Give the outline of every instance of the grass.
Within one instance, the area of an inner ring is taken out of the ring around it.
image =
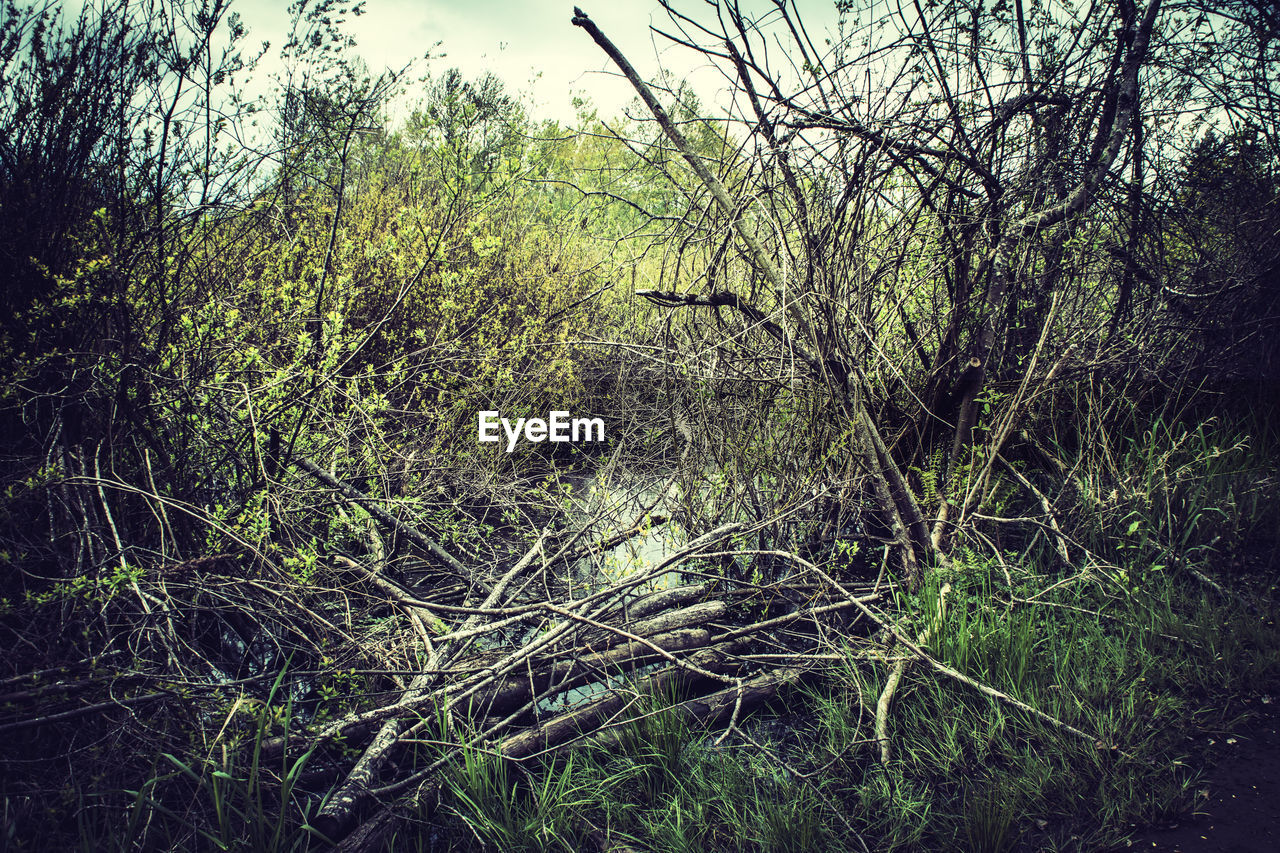
[[[256,853],[288,853],[312,849],[319,836],[309,827],[309,819],[322,803],[296,789],[311,757],[310,751],[297,758],[281,758],[278,767],[264,759],[263,742],[276,726],[288,729],[291,703],[276,703],[286,673],[282,671],[271,687],[266,702],[245,709],[252,720],[246,743],[238,744],[224,740],[195,757],[180,758],[168,752],[158,755],[151,777],[135,790],[126,790],[125,820],[116,820],[111,809],[76,791],[79,804],[75,810],[80,849],[86,851],[167,849],[171,850],[252,851]],[[61,839],[49,838],[41,849],[61,849]],[[227,714],[228,724],[241,708],[237,702]]]
[[[1242,724],[1262,693],[1280,686],[1280,636],[1272,597],[1220,592],[1196,579],[1191,570],[1227,581],[1229,560],[1243,552],[1264,568],[1275,566],[1276,507],[1259,496],[1259,484],[1274,479],[1273,447],[1222,435],[1221,423],[1186,427],[1158,421],[1133,439],[1092,451],[1074,482],[1082,498],[1069,527],[1085,546],[1066,567],[1042,537],[1030,538],[1002,554],[960,548],[950,569],[932,574],[922,590],[893,602],[913,633],[929,625],[928,652],[956,669],[1097,737],[1097,743],[1083,741],[917,665],[907,669],[889,717],[893,759],[882,767],[873,734],[873,710],[896,651],[852,640],[844,661],[719,742],[666,707],[677,697],[638,697],[639,714],[605,742],[517,767],[478,747],[463,749],[443,777],[438,800],[387,846],[389,850],[936,851],[1097,850],[1123,844],[1137,826],[1166,820],[1190,809],[1211,754],[1208,736]],[[124,823],[78,794],[82,849],[319,850],[307,822],[320,802],[295,789],[308,759],[268,767],[261,754],[262,738],[280,721],[275,692],[238,748],[223,743],[186,757],[163,754],[146,784],[128,792]],[[939,590],[951,586],[939,616]]]
[[[918,595],[897,602],[904,613],[934,614],[940,585],[952,585],[945,613],[934,624],[927,650],[957,669],[1090,734],[1099,742],[1085,742],[918,667],[908,669],[890,717],[894,760],[882,768],[872,736],[871,712],[889,667],[853,659],[772,710],[793,728],[779,737],[775,725],[751,724],[752,741],[734,736],[715,748],[710,736],[658,712],[632,725],[610,750],[586,750],[541,770],[550,775],[573,772],[573,812],[582,824],[607,827],[609,842],[638,850],[830,850],[1087,851],[1122,845],[1138,826],[1169,819],[1191,808],[1203,769],[1213,758],[1203,732],[1221,732],[1243,723],[1260,694],[1280,686],[1280,640],[1273,600],[1223,596],[1192,578],[1189,568],[1222,576],[1224,558],[1277,530],[1274,507],[1262,500],[1256,485],[1274,472],[1269,449],[1242,439],[1222,440],[1220,423],[1177,426],[1159,420],[1136,438],[1090,458],[1113,460],[1084,470],[1077,486],[1095,497],[1075,526],[1086,533],[1091,554],[1069,568],[1055,565],[1053,549],[1035,540],[1000,560],[962,551],[950,572],[934,574]],[[582,839],[565,838],[564,850]]]
[[[446,779],[451,811],[482,844],[501,850],[522,851],[579,850],[580,828],[574,820],[585,794],[572,754],[558,766],[552,767],[535,777],[525,777],[507,763],[469,746]]]
[[[485,784],[454,782],[454,815],[474,830],[469,840],[441,825],[452,849],[582,850],[584,827],[605,826],[611,843],[653,851],[732,850],[771,851],[840,849],[1009,851],[1014,849],[1093,850],[1123,843],[1135,826],[1169,818],[1193,803],[1206,740],[1188,740],[1188,732],[1225,729],[1240,722],[1250,688],[1278,682],[1280,639],[1265,620],[1168,579],[1139,596],[1116,596],[1102,581],[1072,587],[1062,602],[1115,617],[1090,617],[1072,609],[993,604],[994,567],[972,566],[949,577],[954,597],[929,649],[953,666],[1100,738],[1102,746],[1087,743],[1000,706],[962,685],[941,681],[921,668],[909,670],[891,716],[895,759],[881,768],[868,714],[856,699],[878,695],[884,673],[853,662],[818,685],[789,696],[787,717],[798,729],[779,738],[762,722],[748,727],[757,745],[736,737],[719,747],[671,714],[654,713],[629,726],[609,748],[576,752],[531,774],[538,782],[513,782],[499,763],[483,763]],[[458,772],[471,779],[475,769],[464,762]]]
[[[1246,677],[1273,681],[1278,671],[1274,636],[1250,650],[1249,630],[1222,630],[1224,620],[1242,616],[1204,601],[1187,617],[1159,620],[1154,626],[1183,640],[1154,639],[1152,630],[1048,608],[1001,611],[980,606],[991,578],[973,573],[958,580],[966,605],[953,607],[933,651],[954,665],[1124,749],[1098,748],[1007,710],[968,690],[913,669],[901,689],[892,722],[896,758],[884,770],[869,737],[871,719],[852,698],[877,695],[880,685],[862,666],[850,666],[821,685],[790,696],[790,719],[803,718],[798,747],[769,736],[766,724],[748,727],[761,748],[738,737],[720,747],[673,716],[656,713],[632,724],[611,747],[577,752],[519,780],[493,760],[463,761],[452,781],[452,815],[473,831],[469,835],[439,827],[454,849],[583,850],[585,827],[602,826],[610,843],[654,851],[861,849],[1005,851],[1017,849],[1089,850],[1123,842],[1133,825],[1167,818],[1193,801],[1201,755],[1185,737],[1188,730],[1226,728],[1238,720],[1238,709],[1215,703],[1228,693],[1241,699]],[[1096,589],[1073,596],[1081,604],[1098,604]],[[1190,646],[1208,634],[1237,639]],[[1135,605],[1123,613],[1133,620],[1151,612]],[[1242,662],[1224,671],[1222,661]]]

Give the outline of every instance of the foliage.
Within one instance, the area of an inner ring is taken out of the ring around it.
[[[1129,1],[1077,17],[1054,4],[929,4],[887,21],[850,2],[820,52],[791,4],[668,12],[734,89],[725,117],[667,74],[648,86],[669,120],[602,117],[583,102],[576,126],[539,120],[495,78],[431,68],[417,103],[406,103],[412,68],[372,76],[345,26],[360,4],[297,1],[274,89],[252,99],[245,27],[222,0],[94,1],[73,14],[55,3],[0,9],[0,593],[3,837],[14,848],[309,850],[356,823],[391,815],[390,849],[1015,849],[1092,849],[1189,806],[1205,756],[1182,739],[1205,726],[1231,727],[1280,676],[1271,579],[1280,556],[1275,379],[1277,155],[1272,84],[1250,62],[1274,59],[1273,21],[1175,7],[1151,19]],[[639,558],[619,560],[610,540],[685,542],[729,523],[737,527],[664,575],[722,608],[684,631],[702,634],[698,664],[629,634]],[[555,408],[604,418],[604,445],[480,446],[477,413],[540,417]],[[531,757],[504,753],[523,734],[552,731],[565,672],[618,706]],[[783,663],[795,688],[754,717],[735,704],[713,731],[697,722],[698,701]],[[542,641],[575,665],[612,650],[590,605],[615,593],[633,655],[602,670],[535,672]],[[1164,117],[1215,101],[1232,104],[1230,127]],[[519,677],[520,708],[486,712],[478,697]],[[893,753],[882,752],[874,721],[883,690]],[[634,519],[597,505],[625,484]]]

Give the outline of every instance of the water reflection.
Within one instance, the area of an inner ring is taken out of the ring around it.
[[[678,508],[678,495],[674,477],[612,480],[602,473],[580,490],[581,495],[570,521],[572,526],[589,526],[588,537],[599,541],[635,526],[641,528],[637,534],[600,554],[593,554],[578,560],[574,567],[576,581],[593,588],[614,584],[663,562],[688,541],[686,532],[674,520],[660,521],[672,517]],[[637,594],[667,588],[680,584],[679,572],[671,570],[637,587]]]

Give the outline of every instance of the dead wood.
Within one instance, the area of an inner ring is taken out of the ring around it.
[[[480,693],[475,697],[472,710],[485,715],[497,715],[509,712],[541,695],[569,690],[592,681],[601,681],[660,660],[659,655],[641,643],[630,642],[599,653],[558,661],[525,679],[511,679]],[[686,651],[708,645],[711,634],[704,629],[684,628],[652,637],[653,643],[672,653]]]
[[[678,684],[686,686],[696,683],[696,670],[723,672],[732,672],[739,666],[729,661],[728,655],[735,646],[731,644],[719,644],[696,653],[687,659],[688,668],[680,669],[673,667],[643,679],[631,688],[614,690],[610,694],[583,707],[557,716],[503,741],[500,750],[502,756],[513,759],[526,759],[595,731],[618,716],[642,695],[662,695]]]

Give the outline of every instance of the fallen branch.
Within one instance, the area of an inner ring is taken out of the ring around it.
[[[795,554],[783,551],[773,551],[775,555],[789,559],[812,572],[860,609],[866,616],[933,669],[988,696],[1025,712],[1040,720],[1101,748],[1105,745],[1102,740],[987,685],[977,681],[938,661],[901,633],[889,623],[878,616],[820,568]]]
[[[890,761],[891,751],[887,728],[889,708],[896,690],[911,658],[904,658],[898,661],[891,673],[878,699],[874,726],[876,739],[880,748],[880,764],[887,768]],[[935,625],[941,622],[945,614],[945,599],[951,588],[949,584],[945,584],[940,591],[934,623],[929,625],[917,636],[917,643],[922,646],[928,642]]]

